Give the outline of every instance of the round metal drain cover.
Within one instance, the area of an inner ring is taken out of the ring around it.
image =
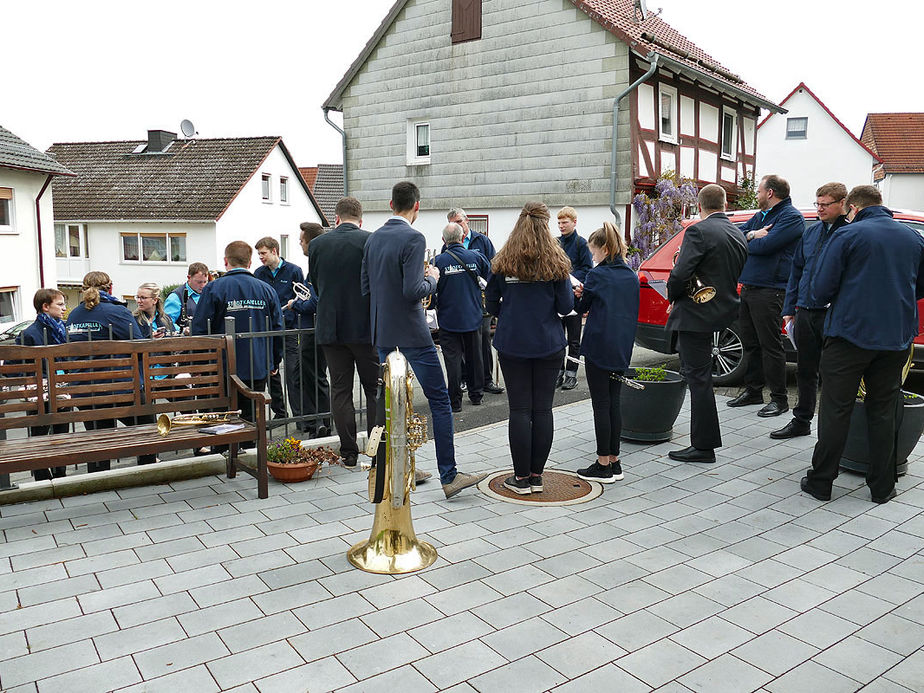
[[[599,483],[586,481],[577,477],[576,473],[564,471],[546,469],[542,475],[543,485],[543,492],[520,495],[506,488],[502,483],[513,473],[511,468],[490,474],[478,484],[478,488],[487,495],[504,501],[529,505],[551,505],[556,506],[577,504],[587,502],[601,495],[603,488]]]

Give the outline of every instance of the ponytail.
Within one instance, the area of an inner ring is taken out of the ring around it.
[[[91,310],[100,304],[100,289],[108,291],[112,284],[111,278],[105,272],[95,271],[91,271],[85,275],[82,286],[83,302],[86,309]]]
[[[618,255],[625,262],[627,251],[627,245],[618,228],[611,222],[603,222],[603,226],[591,233],[588,239],[588,243],[604,250],[607,261],[611,261]]]

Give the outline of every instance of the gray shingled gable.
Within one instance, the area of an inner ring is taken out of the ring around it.
[[[0,166],[22,170],[67,176],[73,176],[74,173],[51,157],[36,149],[4,127],[0,126]]]

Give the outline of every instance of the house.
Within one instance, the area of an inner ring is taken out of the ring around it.
[[[299,171],[318,203],[329,222],[334,224],[336,203],[344,196],[343,164],[320,164],[314,167],[300,167]]]
[[[58,143],[48,150],[78,176],[61,180],[54,185],[55,254],[59,285],[74,295],[87,271],[103,270],[113,279],[115,294],[131,300],[140,282],[155,282],[163,286],[184,282],[188,265],[196,260],[223,271],[223,250],[230,241],[243,240],[251,244],[266,235],[279,239],[282,257],[307,267],[298,243],[300,222],[311,221],[328,225],[280,136],[178,140],[175,133],[152,129],[144,141]]]
[[[811,206],[815,201],[815,191],[823,184],[834,181],[843,182],[849,189],[855,185],[872,184],[873,166],[881,162],[880,158],[848,129],[805,83],[801,81],[781,103],[788,111],[785,115],[771,113],[758,125],[757,147],[760,154],[757,167],[757,175],[779,174],[791,184],[793,204],[802,207]]]
[[[430,247],[438,246],[448,207],[462,206],[499,245],[509,233],[524,202],[539,198],[554,210],[566,204],[578,208],[580,229],[586,234],[615,215],[620,224],[629,217],[633,194],[651,190],[659,174],[670,169],[703,183],[720,182],[734,199],[742,176],[753,175],[756,149],[756,126],[761,109],[782,110],[646,8],[644,0],[396,0],[380,26],[322,106],[343,114],[347,190],[364,204],[367,229],[387,218],[390,187],[400,179],[414,180],[422,190],[422,214],[416,226],[427,235]],[[616,169],[611,179],[614,141]]]
[[[924,113],[871,113],[867,116],[860,139],[881,159],[873,168],[873,180],[882,193],[884,204],[899,209],[924,210]]]
[[[3,259],[0,281],[0,330],[7,323],[17,323],[35,317],[32,299],[37,290],[45,286],[56,286],[56,267],[45,258],[52,258],[53,242],[52,225],[53,215],[51,182],[54,178],[75,176],[68,168],[30,145],[0,125],[0,255]]]

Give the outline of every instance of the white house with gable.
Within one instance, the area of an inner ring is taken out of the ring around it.
[[[873,183],[873,166],[882,160],[853,134],[809,88],[805,83],[799,83],[781,103],[788,111],[784,114],[771,113],[757,127],[757,141],[760,154],[757,164],[758,177],[770,174],[780,175],[790,183],[793,203],[799,207],[810,207],[815,201],[815,191],[823,184],[836,181],[844,183],[849,189],[856,185]]]

